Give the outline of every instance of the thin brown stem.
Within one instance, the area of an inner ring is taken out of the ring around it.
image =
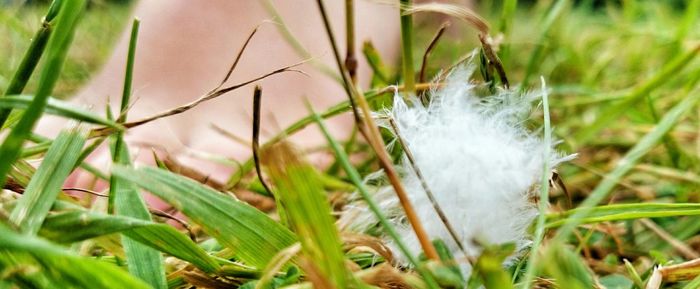
[[[415,94],[415,73],[413,65],[413,26],[412,15],[403,13],[406,8],[412,6],[412,0],[399,0],[400,6],[399,11],[401,11],[400,15],[401,35],[402,68],[403,72],[404,84],[406,87],[407,93],[403,95],[406,99],[410,95]]]
[[[108,195],[99,193],[95,191],[87,189],[81,188],[64,188],[61,190],[66,191],[74,191],[86,193],[100,197],[109,197]]]
[[[187,104],[174,108],[143,119],[122,124],[126,128],[132,128],[138,126],[163,118],[183,113],[197,106],[202,103],[216,98],[229,92],[279,73],[288,72],[295,72],[304,73],[294,68],[307,62],[306,60],[301,62],[281,68],[258,77],[235,85],[211,91],[210,92]],[[114,129],[109,127],[93,129],[90,133],[91,138],[109,135],[114,132]]]
[[[227,189],[226,185],[193,168],[181,164],[167,154],[162,160],[163,165],[169,170],[173,172],[199,182],[223,193],[232,194],[238,199],[264,212],[268,212],[274,208],[274,201],[268,197],[252,192],[244,190],[231,190]]]
[[[211,91],[215,91],[225,84],[225,83],[230,77],[233,71],[234,71],[238,64],[245,50],[253,37],[256,33],[259,27],[257,25],[249,35],[241,48],[238,53],[233,63],[230,67],[225,76],[218,86]]]
[[[697,276],[697,270],[700,266],[700,259],[695,259],[688,261],[673,265],[658,267],[658,272],[662,275],[664,280],[671,281],[676,281],[685,279],[687,280],[693,278]],[[680,274],[673,274],[677,272]]]
[[[419,82],[424,84],[425,80],[425,74],[427,67],[428,59],[431,53],[446,30],[450,26],[450,22],[444,22],[433,37],[427,48],[423,56],[422,61],[421,69],[419,75]]]
[[[409,147],[405,142],[400,132],[399,128],[394,119],[390,117],[389,122],[394,131],[395,135],[405,154],[412,168],[420,182],[432,206],[453,240],[462,252],[467,258],[469,257],[462,243],[462,239],[451,224],[447,216],[438,203],[432,191],[428,185],[422,172],[417,165]]]
[[[355,32],[354,9],[354,0],[345,0],[346,24],[346,51],[345,66],[352,81],[355,85],[357,82],[357,70],[358,64],[356,56],[355,39]]]
[[[335,59],[342,76],[345,90],[350,100],[354,115],[360,131],[375,152],[379,160],[381,166],[384,170],[397,195],[406,215],[406,216],[416,235],[426,256],[432,260],[439,260],[439,255],[431,242],[410,201],[398,175],[395,170],[381,138],[379,131],[371,116],[371,111],[367,102],[362,95],[351,82],[348,74],[341,61],[324,5],[322,0],[317,0],[318,7],[322,16],[327,33],[332,46]],[[358,110],[357,105],[359,105],[363,118]]]
[[[262,150],[278,142],[286,137],[295,133],[303,129],[314,122],[312,114],[297,121],[286,128],[279,133],[270,138],[260,146]],[[242,164],[241,169],[234,174],[229,180],[227,184],[227,188],[233,188],[241,181],[242,177],[251,172],[254,168],[254,164],[251,157]],[[353,109],[352,105],[349,105],[350,101],[346,101],[338,104],[321,113],[320,115],[322,119],[327,119],[336,116]],[[365,94],[368,101],[389,93],[394,93],[398,90],[400,92],[405,91],[403,86],[390,86]],[[424,83],[416,85],[416,89],[419,91],[435,88],[444,87],[445,83]],[[361,123],[358,123],[358,131]]]
[[[363,123],[360,117],[359,111],[357,109],[356,101],[352,90],[354,86],[353,86],[347,73],[344,67],[339,54],[337,44],[333,36],[330,23],[329,22],[325,7],[324,8],[323,0],[317,0],[317,2],[322,18],[325,27],[331,43],[333,55],[337,65],[340,71],[344,89],[349,98],[350,106],[353,112],[354,119],[358,126]]]
[[[191,227],[187,222],[168,213],[157,209],[151,208],[149,208],[149,212],[154,215],[160,217],[170,220],[171,220],[179,224],[188,231],[188,234],[191,240],[196,243],[197,242],[195,233],[191,230]]]
[[[3,189],[9,190],[15,192],[19,194],[23,194],[25,189],[24,186],[23,186],[13,179],[8,177],[8,178],[5,185],[4,184]]]
[[[274,196],[272,191],[264,179],[262,173],[260,164],[259,151],[259,139],[261,111],[261,102],[262,90],[260,86],[256,86],[254,90],[253,113],[253,124],[252,147],[253,157],[256,171],[259,180],[263,187],[270,195]]]
[[[483,34],[479,34],[479,39],[482,45],[483,50],[485,55],[488,60],[490,65],[495,69],[498,74],[502,84],[507,90],[509,87],[509,82],[504,68],[502,63],[496,54],[488,38]]]
[[[670,234],[651,220],[645,218],[638,221],[657,235],[662,239],[668,243],[677,251],[682,254],[684,258],[691,259],[696,259],[700,258],[700,254],[687,245]]]
[[[552,170],[552,175],[550,179],[550,187],[557,189],[558,189],[563,193],[567,200],[566,205],[567,203],[567,209],[572,209],[573,207],[573,203],[571,195],[568,190],[560,174],[555,170]]]

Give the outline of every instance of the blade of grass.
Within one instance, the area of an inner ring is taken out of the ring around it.
[[[205,186],[195,181],[161,169],[147,167],[136,169],[119,166],[115,166],[112,170],[112,174],[134,183],[162,199],[187,216],[194,222],[202,226],[205,232],[215,238],[223,245],[233,250],[233,254],[242,261],[262,269],[279,251],[292,245],[296,240],[295,235],[281,225],[253,207]]]
[[[378,127],[375,123],[369,105],[360,92],[357,86],[352,83],[342,63],[334,36],[323,0],[316,0],[328,38],[331,44],[333,55],[338,69],[343,79],[343,87],[349,99],[356,125],[375,153],[383,170],[392,186],[406,217],[420,244],[427,258],[435,261],[439,261],[439,257],[422,224],[418,217],[398,174],[395,169],[380,133]]]
[[[627,272],[628,277],[631,279],[638,288],[644,288],[644,283],[639,275],[637,271],[632,264],[627,259],[623,259],[624,264]]]
[[[516,0],[505,0],[502,5],[502,10],[500,19],[499,32],[503,35],[506,40],[504,44],[501,45],[500,50],[499,56],[502,62],[507,63],[510,55],[510,45],[509,45],[511,33],[511,28],[517,7],[518,1]]]
[[[27,109],[20,120],[11,131],[0,147],[0,187],[3,187],[12,165],[20,155],[24,141],[29,135],[35,124],[42,115],[48,99],[58,79],[71,43],[76,26],[85,5],[85,0],[64,0],[57,18],[56,30],[51,35],[47,45],[47,59],[40,78],[38,88],[33,101]]]
[[[543,160],[542,173],[540,183],[540,191],[538,203],[538,213],[533,241],[530,251],[529,257],[522,284],[523,289],[530,288],[532,282],[535,276],[536,267],[538,263],[539,251],[544,238],[546,225],[546,212],[549,205],[549,177],[551,174],[548,158],[551,154],[552,137],[548,98],[548,93],[544,78],[541,76],[542,102],[544,121]]]
[[[259,141],[260,127],[261,113],[262,91],[261,87],[256,85],[254,89],[253,102],[253,120],[252,143],[252,150],[256,173],[258,178],[258,182],[262,185],[265,195],[273,197],[276,205],[277,213],[280,219],[280,223],[286,227],[290,227],[287,218],[288,217],[284,206],[279,198],[275,194],[268,185],[263,176],[260,164],[260,150]]]
[[[694,24],[697,20],[700,13],[700,0],[691,0],[685,8],[685,12],[683,16],[682,21],[678,27],[675,37],[676,44],[675,44],[677,53],[681,51],[683,42],[692,28]]]
[[[305,258],[301,263],[303,268],[313,267],[321,274],[315,278],[308,278],[320,289],[325,284],[333,288],[344,288],[353,287],[349,272],[345,266],[345,260],[341,247],[341,241],[331,213],[332,210],[316,170],[302,159],[299,153],[286,142],[281,142],[263,151],[262,160],[275,185],[277,195],[284,207],[290,224],[299,237]],[[306,271],[308,276],[314,276],[310,272]]]
[[[584,289],[595,288],[593,277],[589,272],[590,270],[583,261],[580,256],[567,247],[562,243],[553,243],[546,248],[548,249],[544,252],[543,261],[538,265],[547,275],[552,277],[557,285],[561,288],[574,289]],[[532,287],[523,287],[527,289]]]
[[[40,230],[41,225],[57,197],[64,182],[73,169],[80,155],[81,150],[86,140],[86,136],[78,127],[70,131],[64,131],[58,136],[49,149],[43,161],[31,179],[25,191],[10,216],[11,222],[17,225],[23,234],[33,235]]]
[[[281,132],[270,139],[265,143],[261,145],[261,149],[264,149],[281,140],[285,137],[293,134],[313,123],[313,115],[309,115],[292,124]],[[240,180],[254,168],[254,160],[252,157],[240,166],[242,167],[234,174],[230,178],[227,182],[227,187],[231,188],[237,184]],[[322,118],[328,118],[339,115],[352,109],[349,101],[346,100],[336,105],[321,113]],[[368,101],[375,99],[384,93],[368,93],[366,97]]]
[[[329,66],[326,63],[314,58],[310,52],[305,48],[291,32],[281,16],[278,12],[273,3],[272,0],[261,0],[262,3],[267,11],[273,19],[279,31],[283,37],[292,47],[299,56],[304,59],[311,59],[311,64],[322,73],[328,77],[339,83],[342,83],[342,77]]]
[[[252,145],[253,159],[255,163],[255,167],[256,173],[261,184],[265,190],[268,195],[274,195],[273,192],[267,184],[264,179],[260,165],[260,151],[259,140],[261,112],[261,104],[262,90],[260,86],[255,86],[254,90],[253,105],[253,124]],[[284,215],[284,211],[278,205],[278,209],[281,210],[280,215]],[[285,217],[280,216],[282,221]]]
[[[47,151],[50,147],[52,143],[52,141],[47,141],[49,142],[43,142],[38,144],[34,146],[24,148],[20,156],[20,158],[24,158],[29,157],[43,153]]]
[[[563,226],[557,233],[557,240],[561,242],[565,241],[575,228],[583,219],[589,215],[593,208],[592,207],[596,205],[609,195],[612,190],[627,173],[632,170],[639,160],[651,150],[674,126],[681,117],[697,104],[700,99],[700,92],[694,91],[687,97],[686,97],[665,114],[659,122],[652,130],[639,140],[637,144],[628,151],[623,158],[619,160],[615,168],[609,173],[605,177],[589,195],[584,202],[579,205],[579,211],[568,218],[572,221]]]
[[[77,256],[64,249],[39,238],[17,234],[0,223],[0,254],[12,256],[30,256],[34,259],[36,264],[40,264],[41,273],[63,281],[71,288],[92,288],[121,289],[125,288],[134,289],[150,289],[148,285],[128,274],[116,266],[92,259]],[[24,264],[13,264],[20,269]],[[7,257],[3,256],[2,261],[7,261]]]
[[[580,223],[593,223],[645,218],[652,218],[681,216],[700,215],[700,204],[688,203],[635,203],[633,204],[617,204],[593,207],[584,218],[580,219]],[[573,220],[569,218],[585,209],[577,208],[561,213],[548,214],[546,227],[549,228],[561,226]]]
[[[700,51],[700,44],[684,54],[681,54],[669,62],[656,74],[649,80],[637,87],[620,101],[612,105],[607,106],[598,113],[598,118],[591,124],[583,128],[574,135],[574,139],[577,144],[584,144],[590,140],[601,130],[626,111],[632,106],[643,100],[646,95],[666,82],[675,75],[678,75],[681,70],[685,67],[697,56]]]
[[[686,171],[674,168],[658,166],[646,164],[638,164],[634,169],[642,172],[654,174],[667,179],[687,182],[695,184],[700,184],[700,176],[691,171]]]
[[[130,217],[109,215],[84,211],[71,211],[52,215],[47,217],[40,231],[40,236],[59,243],[70,243],[115,233],[121,233],[130,238],[150,247],[166,253],[191,263],[204,272],[213,273],[220,269],[218,262],[184,234],[170,226]]]
[[[355,39],[355,21],[354,0],[345,0],[346,31],[346,56],[344,64],[353,83],[357,84],[357,74],[358,62],[356,54]]]
[[[124,234],[122,238],[122,244],[126,257],[129,273],[143,280],[154,288],[161,289],[167,288],[166,276],[162,254],[157,250],[147,246]],[[116,176],[110,176],[110,189],[108,211],[113,211],[118,215],[131,217],[150,222],[152,219],[146,204],[135,185]],[[123,89],[119,116],[116,121],[121,124],[126,121],[128,107],[132,91],[133,70],[140,20],[134,19],[131,30]],[[115,164],[131,165],[128,149],[123,141],[123,132],[119,132],[114,135],[114,144],[112,152],[112,159]]]
[[[307,62],[307,60],[280,68],[255,78],[231,86],[220,88],[210,91],[196,99],[188,103],[156,114],[139,120],[123,123],[123,126],[127,128],[132,128],[163,118],[183,113],[203,103],[219,97],[227,93],[238,89],[253,83],[280,73],[291,72],[304,73],[295,69],[295,68]],[[96,128],[90,133],[91,137],[96,137],[105,136],[113,133],[113,129],[108,127]]]
[[[363,199],[366,203],[381,225],[383,229],[396,244],[401,252],[415,268],[424,279],[429,288],[439,288],[431,273],[426,269],[410,251],[381,210],[367,190],[359,174],[351,164],[347,155],[337,141],[331,136],[320,115],[312,112],[313,119],[318,125],[332,149],[338,161],[350,180],[357,188]]]
[[[687,283],[682,289],[695,289],[700,288],[700,275],[696,276],[691,282]],[[699,1],[694,1],[697,2]]]
[[[313,115],[307,115],[289,126],[279,133],[270,139],[265,143],[261,145],[261,149],[271,146],[273,144],[278,142],[286,137],[295,133],[301,130],[314,122]],[[231,176],[227,182],[227,188],[233,188],[243,177],[254,169],[254,161],[252,157],[242,164],[237,172],[231,175]],[[330,118],[341,114],[348,111],[352,110],[351,102],[347,100],[339,103],[320,113],[321,118],[324,119]],[[372,101],[389,93],[393,93],[395,91],[395,87],[387,87],[381,89],[367,92],[363,95],[366,101]],[[416,88],[427,89],[433,84],[419,84]],[[403,92],[403,87],[399,86],[398,90]]]
[[[68,118],[83,122],[106,126],[118,130],[124,130],[123,126],[115,122],[100,116],[94,113],[72,105],[67,102],[49,97],[45,108],[44,113]],[[11,109],[21,109],[26,110],[31,104],[34,99],[34,97],[30,95],[9,95],[0,98],[0,108]]]
[[[41,27],[34,36],[28,49],[22,59],[7,89],[3,95],[3,97],[22,93],[28,81],[35,69],[44,52],[52,31],[52,26],[51,21],[54,19],[60,8],[62,1],[58,0],[53,0],[45,17],[43,18]],[[3,128],[5,122],[11,113],[11,109],[4,108],[0,110],[0,128]]]
[[[432,39],[429,43],[423,55],[422,60],[421,68],[419,74],[419,82],[421,83],[425,82],[425,75],[428,64],[428,60],[433,50],[436,46],[438,42],[446,30],[450,26],[450,22],[444,22],[438,29],[438,30],[435,34]],[[428,104],[424,100],[424,105]]]
[[[478,274],[482,278],[485,289],[512,289],[513,285],[503,265],[506,258],[511,255],[514,248],[511,246],[506,246],[507,248],[501,248],[498,246],[486,246],[474,265],[474,274]]]
[[[700,276],[700,259],[694,259],[688,261],[676,264],[665,266],[658,266],[658,273],[662,276],[664,281],[673,282],[683,281],[688,280],[695,277]],[[698,288],[696,287],[690,287],[693,288]]]
[[[373,73],[373,77],[377,78],[381,85],[388,85],[390,82],[390,78],[386,68],[379,53],[374,46],[370,40],[364,42],[362,50],[363,54]]]
[[[530,79],[535,72],[536,66],[541,62],[540,60],[544,51],[546,38],[555,21],[557,20],[569,1],[564,0],[560,0],[552,4],[552,6],[542,20],[542,24],[539,30],[539,34],[537,42],[535,42],[535,47],[528,61],[521,86],[521,92],[527,89]]]
[[[404,10],[410,7],[412,0],[400,0],[401,42],[402,62],[404,85],[406,88],[405,95],[411,95],[415,94],[415,73],[413,65],[413,43],[412,39],[413,35],[413,30],[412,15],[403,13]]]

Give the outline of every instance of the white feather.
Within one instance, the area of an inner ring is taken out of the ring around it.
[[[482,250],[472,241],[478,239],[494,244],[514,243],[519,251],[529,244],[527,229],[538,212],[535,204],[530,201],[541,177],[544,161],[549,162],[550,169],[574,156],[563,157],[552,148],[551,155],[544,156],[544,142],[523,125],[529,116],[533,100],[538,99],[538,92],[521,95],[513,91],[501,91],[496,95],[480,98],[475,93],[475,86],[467,81],[475,70],[472,64],[450,72],[445,88],[431,93],[432,97],[427,109],[416,99],[406,102],[397,94],[392,111],[386,111],[384,115],[395,119],[402,137],[412,153],[416,163],[438,203],[455,229],[469,257],[477,257]],[[464,260],[464,255],[450,236],[443,223],[438,217],[408,160],[404,157],[398,168],[411,202],[431,239],[440,238],[446,243],[457,259]],[[419,243],[405,217],[393,190],[377,173],[366,179],[370,188],[376,188],[373,197],[393,223],[404,241],[415,255],[421,251]],[[366,231],[376,226],[377,222],[362,201],[356,201],[349,204],[339,222],[341,226],[354,230]],[[466,274],[470,269],[466,263],[463,267]],[[395,247],[387,237],[388,244]]]

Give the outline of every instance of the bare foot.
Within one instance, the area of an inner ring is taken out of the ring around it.
[[[184,0],[151,0],[139,2],[133,14],[142,20],[136,55],[133,98],[134,103],[129,113],[129,120],[140,119],[190,102],[218,85],[247,37],[256,26],[261,25],[227,84],[231,85],[249,80],[282,67],[304,60],[285,39],[263,5],[263,1],[246,1],[212,0],[203,5]],[[252,117],[252,84],[231,92],[219,98],[205,103],[185,113],[163,119],[129,130],[127,140],[132,149],[155,147],[159,150],[165,150],[180,162],[208,172],[216,179],[223,180],[231,170],[191,157],[191,152],[205,152],[228,157],[241,161],[252,155],[250,146],[234,142],[211,128],[213,124],[250,141]],[[259,82],[263,89],[262,113],[263,139],[277,133],[286,126],[308,114],[303,99],[308,98],[317,110],[323,109],[347,99],[341,85],[309,64],[299,66],[306,74],[288,72],[270,77]],[[273,1],[274,5],[290,31],[313,57],[332,68],[336,67],[317,6],[313,1]],[[396,59],[398,44],[398,10],[389,6],[361,0],[356,2],[357,47],[365,40],[371,40],[386,60]],[[99,74],[72,100],[99,112],[104,111],[108,98],[113,108],[117,108],[122,87],[129,33],[125,33],[116,48],[114,54]],[[342,1],[326,1],[339,47],[344,49],[345,35],[344,29],[345,17]],[[295,135],[292,139],[308,147],[324,143],[315,130],[307,130]],[[47,135],[55,135],[65,123],[49,117],[42,122],[37,132]],[[340,138],[350,131],[349,117],[339,117],[328,122],[332,129]],[[368,66],[362,57],[358,57],[360,82],[366,84],[370,75]],[[110,161],[107,151],[103,150],[91,158],[99,167]],[[151,151],[146,149],[139,158],[148,159]]]

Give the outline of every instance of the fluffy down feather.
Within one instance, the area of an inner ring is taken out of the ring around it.
[[[473,64],[452,71],[447,78],[447,86],[431,93],[432,99],[426,108],[416,98],[407,103],[400,97],[396,95],[393,110],[377,113],[379,119],[391,117],[396,121],[403,139],[412,153],[416,163],[438,203],[455,229],[466,252],[471,257],[477,257],[482,250],[472,241],[477,239],[494,244],[515,243],[519,251],[529,245],[527,229],[537,214],[537,207],[531,200],[541,176],[545,160],[551,168],[575,156],[563,157],[552,148],[550,155],[544,156],[544,141],[525,127],[524,123],[529,116],[533,100],[538,99],[539,93],[519,94],[513,91],[502,91],[492,96],[480,97],[475,94],[475,86],[468,81],[474,70]],[[398,169],[402,175],[402,180],[419,217],[431,238],[440,238],[445,242],[458,260],[466,260],[437,215],[405,155]],[[405,217],[391,186],[385,185],[380,172],[366,179],[371,188],[375,188],[374,197],[392,221],[404,241],[414,253],[420,252],[420,245]],[[366,231],[375,227],[378,223],[362,201],[354,201],[348,205],[339,222],[341,226],[353,230]],[[467,274],[471,270],[465,261],[464,270]]]

